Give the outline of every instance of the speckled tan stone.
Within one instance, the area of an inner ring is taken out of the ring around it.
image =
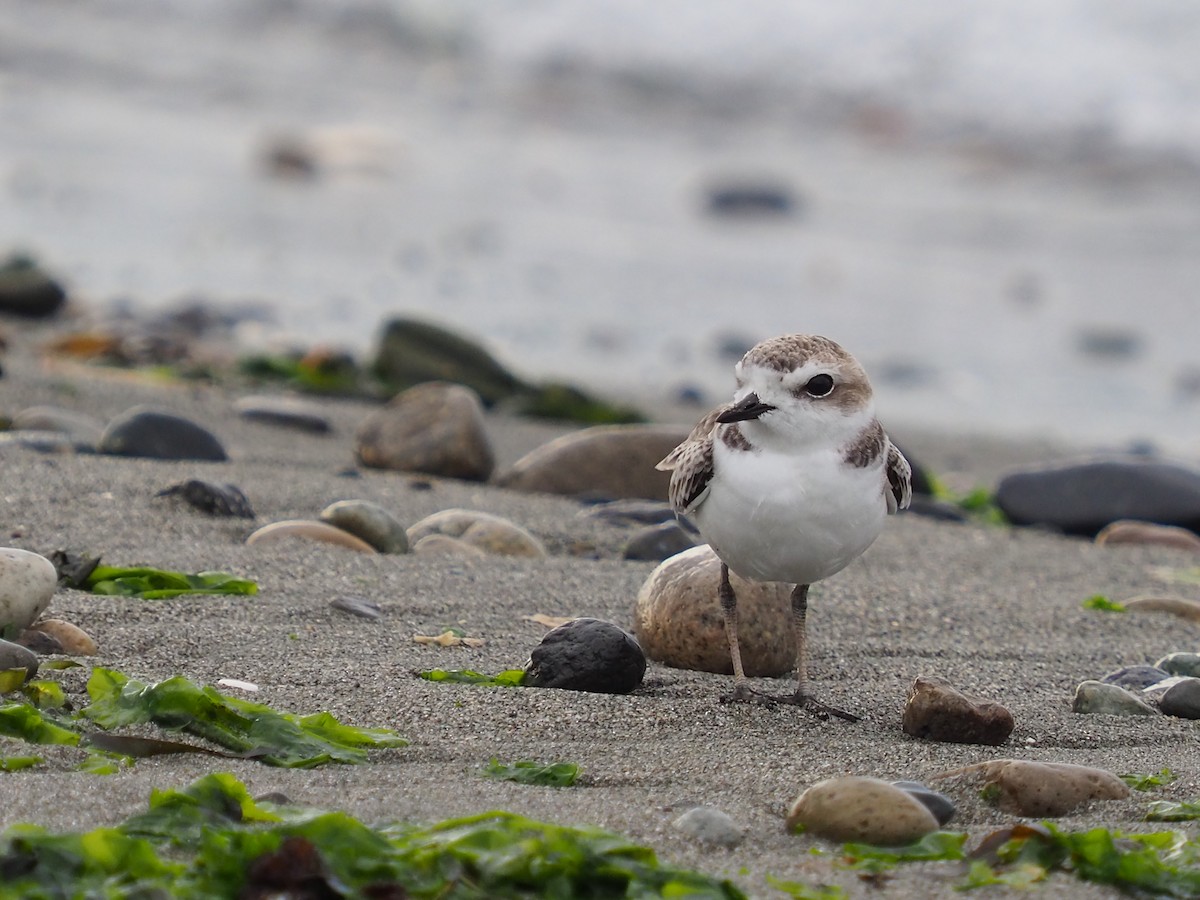
[[[455,508],[440,511],[424,518],[410,527],[407,532],[410,545],[414,545],[428,535],[441,534],[456,538],[489,554],[520,557],[541,558],[546,556],[547,552],[541,541],[525,529],[501,517],[475,510]]]

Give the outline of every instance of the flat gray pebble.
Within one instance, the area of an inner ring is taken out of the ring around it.
[[[672,822],[672,827],[702,844],[732,848],[738,846],[744,838],[744,834],[731,817],[723,811],[714,807],[697,806],[682,814]]]

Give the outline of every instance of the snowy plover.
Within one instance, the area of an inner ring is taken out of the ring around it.
[[[738,646],[736,598],[729,579],[729,569],[747,579],[795,584],[791,597],[796,655],[797,687],[787,700],[819,714],[832,714],[854,721],[856,717],[816,701],[808,694],[806,624],[808,586],[843,569],[871,545],[882,529],[886,515],[908,506],[911,495],[909,464],[887,436],[874,414],[871,384],[860,364],[836,342],[820,336],[787,335],[760,342],[737,363],[735,401],[711,411],[657,468],[671,471],[670,500],[678,513],[690,516],[722,562],[719,594],[734,671],[734,701],[756,697],[746,681]]]

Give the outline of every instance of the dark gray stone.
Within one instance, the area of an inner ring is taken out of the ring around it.
[[[227,455],[222,445],[211,432],[186,418],[145,406],[136,406],[114,418],[105,429],[97,448],[100,453],[145,458],[210,461],[226,461]]]
[[[892,784],[908,793],[923,804],[934,816],[937,820],[939,825],[944,827],[956,814],[956,807],[951,798],[944,794],[937,792],[918,782],[910,781],[897,781]]]
[[[737,846],[742,842],[744,835],[742,830],[727,813],[717,808],[708,806],[697,806],[686,811],[672,822],[672,827],[683,834],[704,845],[732,848]]]
[[[1200,677],[1200,654],[1185,652],[1177,652],[1166,655],[1154,664],[1166,674],[1193,677]]]
[[[1157,715],[1156,710],[1141,699],[1122,687],[1093,680],[1087,680],[1078,685],[1073,700],[1072,708],[1074,712],[1082,714],[1121,715]]]
[[[359,617],[371,620],[378,620],[382,618],[382,612],[379,605],[361,596],[349,595],[336,597],[330,604],[332,608],[346,612]]]
[[[26,679],[33,678],[37,674],[39,663],[36,654],[28,648],[7,640],[0,639],[0,670],[17,669],[23,668],[27,671]]]
[[[405,526],[389,511],[378,504],[366,500],[352,499],[335,502],[324,509],[320,514],[320,520],[340,528],[364,540],[382,554],[401,554],[409,552],[409,543]]]
[[[659,562],[697,545],[697,541],[692,534],[674,520],[640,530],[628,540],[621,554],[626,559]]]
[[[48,318],[58,313],[66,303],[66,292],[58,282],[39,267],[33,259],[22,255],[15,255],[0,264],[0,313],[29,318]]]
[[[632,498],[592,503],[587,510],[587,516],[620,523],[657,524],[676,520],[676,514],[673,507],[667,502]],[[688,520],[684,520],[684,525],[688,524]]]
[[[592,618],[579,618],[552,629],[533,650],[526,671],[525,684],[531,686],[615,694],[631,692],[640,685],[646,668],[645,656],[635,637],[614,624]]]
[[[239,416],[245,419],[263,424],[291,429],[314,434],[329,434],[333,429],[328,419],[316,409],[294,398],[288,397],[248,396],[238,400],[235,405]]]
[[[255,513],[247,497],[236,485],[230,483],[220,484],[197,479],[192,479],[171,486],[156,493],[156,497],[178,497],[197,509],[214,516],[253,518]]]
[[[1069,534],[1093,536],[1108,524],[1123,519],[1133,519],[1200,530],[1200,472],[1168,463],[1137,461],[1105,461],[1009,475],[1000,481],[996,494],[996,503],[1013,524],[1050,526]]]
[[[1123,667],[1107,674],[1101,679],[1102,683],[1115,685],[1131,691],[1142,690],[1167,678],[1171,673],[1158,666],[1141,665]]]
[[[1166,715],[1189,719],[1200,719],[1200,678],[1184,678],[1164,692],[1159,702],[1160,710]]]

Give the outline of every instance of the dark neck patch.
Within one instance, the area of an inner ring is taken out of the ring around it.
[[[751,450],[752,446],[737,424],[730,424],[723,427],[720,436],[721,442],[731,449],[745,451]]]
[[[859,435],[855,440],[844,448],[843,457],[846,463],[859,468],[864,468],[869,466],[879,459],[885,448],[887,439],[884,431],[878,420],[873,420]]]

